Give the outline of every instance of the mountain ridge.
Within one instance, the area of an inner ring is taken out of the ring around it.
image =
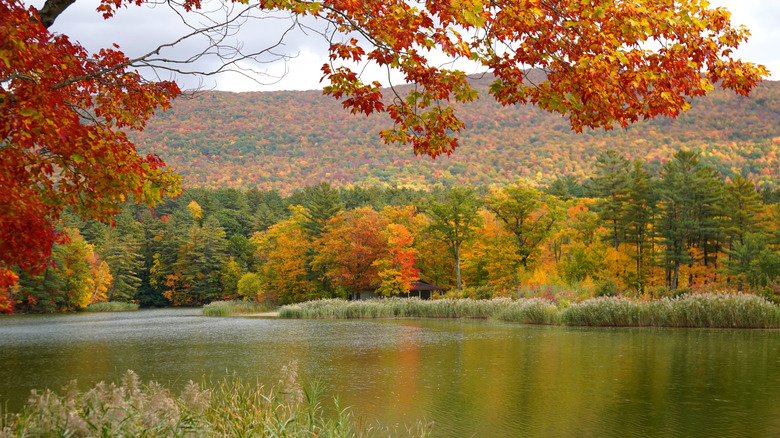
[[[414,155],[410,146],[383,144],[378,132],[391,126],[391,120],[381,115],[351,115],[339,102],[317,90],[232,93],[218,91],[200,92],[195,98],[176,100],[170,110],[154,115],[143,132],[130,134],[140,153],[156,153],[182,177],[184,187],[275,189],[287,194],[299,187],[326,181],[336,186],[392,185],[423,188],[436,184],[501,185],[524,179],[544,185],[563,175],[572,175],[583,181],[589,174],[598,153],[611,147],[630,159],[639,158],[656,170],[680,148],[700,151],[703,162],[714,166],[725,178],[740,173],[756,182],[759,187],[777,188],[780,184],[780,81],[763,81],[749,97],[736,96],[733,92],[717,89],[704,97],[693,99],[691,109],[675,119],[661,118],[638,122],[623,130],[572,132],[566,119],[529,105],[502,106],[487,95],[487,79],[474,83],[482,98],[474,102],[453,105],[466,125],[459,136],[460,145],[451,156],[434,159]]]

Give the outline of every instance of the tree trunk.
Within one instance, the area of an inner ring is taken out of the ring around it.
[[[457,286],[457,290],[462,290],[461,276],[460,263],[459,252],[460,244],[456,244],[455,247],[455,258],[456,272]]]
[[[613,244],[615,251],[617,251],[619,246],[617,220],[613,220],[613,229],[614,235],[613,240]]]
[[[640,293],[643,288],[643,282],[640,281],[641,277],[641,246],[640,239],[636,239],[638,240],[636,246],[636,269],[637,279],[640,283]]]

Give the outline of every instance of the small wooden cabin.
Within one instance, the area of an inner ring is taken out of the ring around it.
[[[417,280],[412,282],[409,293],[403,295],[399,295],[399,297],[407,297],[405,298],[416,297],[427,300],[431,298],[433,291],[442,291],[447,289],[422,280]],[[359,293],[353,293],[350,298],[353,300],[362,300],[381,297],[376,293],[376,288],[369,290],[365,290]]]

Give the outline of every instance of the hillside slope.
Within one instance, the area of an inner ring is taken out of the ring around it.
[[[701,151],[703,160],[713,165],[726,177],[740,172],[764,187],[776,188],[780,183],[780,82],[768,81],[760,85],[748,99],[717,89],[706,97],[694,100],[691,110],[674,120],[664,118],[638,123],[625,130],[572,132],[565,118],[528,106],[503,107],[487,95],[485,81],[476,83],[483,97],[478,101],[458,106],[459,114],[467,125],[460,137],[460,146],[452,156],[435,159],[414,155],[410,146],[384,145],[377,134],[389,126],[389,119],[379,116],[353,116],[333,99],[322,95],[321,91],[297,91],[250,93],[204,92],[195,98],[176,100],[172,109],[153,118],[144,132],[132,134],[140,153],[157,153],[175,170],[182,175],[184,186],[276,189],[288,193],[298,187],[327,181],[335,185],[369,185],[392,184],[419,188],[437,184],[504,184],[523,177],[544,184],[564,174],[571,174],[580,179],[586,179],[598,153],[612,147],[630,158],[640,158],[656,169],[680,147]]]

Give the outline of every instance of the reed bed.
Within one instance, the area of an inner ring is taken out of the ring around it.
[[[309,318],[342,319],[413,317],[436,318],[492,318],[526,323],[547,324],[556,322],[557,308],[550,300],[534,298],[515,300],[507,298],[498,298],[490,300],[455,299],[423,300],[416,298],[393,298],[352,301],[337,299],[318,300],[281,307],[279,314],[279,318]]]
[[[724,294],[708,293],[699,295],[685,295],[674,298],[668,298],[651,302],[650,325],[676,327],[705,327],[728,328],[775,328],[780,327],[780,307],[761,296],[746,294]]]
[[[562,311],[561,319],[564,324],[587,326],[643,326],[676,327],[747,328],[780,328],[780,308],[762,297],[748,294],[727,294],[707,293],[698,295],[691,294],[651,301],[638,301],[617,297],[603,297],[590,299],[570,306]]]
[[[730,294],[708,293],[703,294],[691,294],[657,300],[638,300],[621,297],[602,297],[592,298],[573,304],[562,302],[557,305],[551,300],[539,298],[477,300],[461,299],[421,300],[417,298],[393,298],[352,301],[333,299],[314,301],[281,307],[279,318],[385,318],[402,317],[425,318],[485,318],[531,324],[558,324],[574,326],[618,326],[699,327],[728,328],[780,328],[780,307],[759,296],[747,294]]]
[[[330,318],[334,319],[349,318],[355,319],[364,318],[420,317],[437,318],[490,318],[513,301],[506,298],[487,300],[455,299],[423,300],[416,298],[392,298],[352,301],[338,299],[318,300],[281,307],[279,314],[279,318]]]
[[[533,324],[554,325],[560,323],[560,313],[558,307],[550,300],[539,298],[523,298],[525,299],[512,300],[504,307],[503,307],[491,317],[499,320],[515,322],[525,324]]]
[[[648,302],[644,303],[620,297],[598,297],[585,300],[571,305],[561,311],[560,317],[563,324],[575,326],[640,326],[647,325]]]
[[[112,301],[106,302],[100,302],[91,304],[86,307],[83,311],[92,312],[107,312],[130,311],[134,311],[139,309],[139,304],[135,303],[122,302]]]
[[[299,386],[287,387],[288,381],[281,381],[278,388],[267,390],[238,377],[226,378],[210,388],[190,382],[178,396],[154,381],[143,385],[135,373],[128,371],[119,385],[100,383],[86,392],[76,391],[74,382],[61,396],[51,391],[33,392],[22,413],[0,415],[0,438],[21,437],[222,437],[230,436],[253,437],[270,437],[429,436],[433,425],[420,422],[413,426],[391,429],[354,417],[350,410],[340,407],[336,398],[331,406],[326,406],[321,402],[322,386],[314,385],[303,391]]]
[[[215,301],[209,304],[203,306],[202,313],[205,316],[228,316],[238,314],[246,314],[267,312],[275,309],[275,307],[265,304],[260,303],[246,302],[239,300],[223,300],[219,301]]]

